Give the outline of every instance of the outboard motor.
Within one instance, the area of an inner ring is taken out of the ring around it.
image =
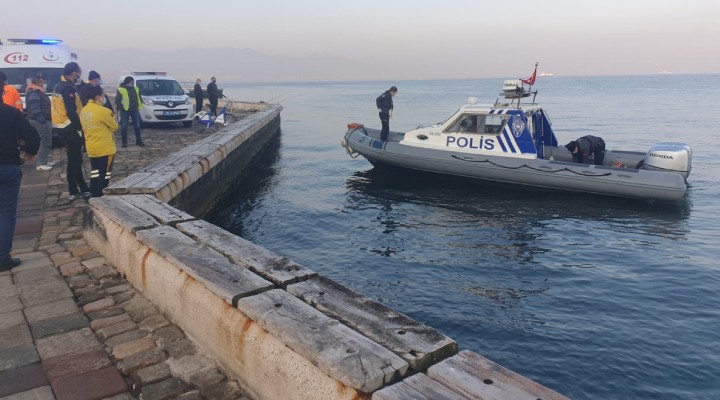
[[[658,142],[652,146],[647,153],[642,166],[643,169],[669,172],[677,172],[681,174],[686,181],[691,169],[692,155],[692,150],[688,144],[677,142]]]

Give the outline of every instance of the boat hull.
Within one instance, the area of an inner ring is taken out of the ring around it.
[[[387,142],[379,140],[379,130],[362,127],[354,127],[347,131],[344,144],[350,152],[358,153],[373,164],[385,164],[411,169],[468,178],[561,190],[640,199],[678,202],[684,198],[687,187],[686,181],[680,173],[655,171],[631,168],[570,163],[569,153],[558,147],[546,151],[546,155],[555,153],[554,160],[518,158],[435,149],[410,146],[400,143],[403,133],[391,132]],[[641,160],[645,153],[624,152],[609,153],[606,157],[606,162],[617,160]]]

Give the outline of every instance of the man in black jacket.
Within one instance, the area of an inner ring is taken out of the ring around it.
[[[389,130],[389,125],[390,113],[393,109],[393,102],[392,97],[396,95],[398,90],[396,86],[392,86],[389,90],[386,91],[382,94],[376,99],[376,105],[378,109],[382,127],[381,132],[381,140],[386,141],[388,136]]]
[[[203,92],[202,88],[200,84],[202,79],[198,78],[194,86],[194,94],[196,109],[196,113],[198,113],[202,110],[204,98]]]
[[[584,163],[589,164],[590,162],[591,154],[595,165],[603,165],[605,150],[605,143],[602,138],[590,135],[586,135],[573,141],[564,146],[572,153],[574,163]]]
[[[212,76],[211,81],[207,86],[207,92],[208,98],[210,105],[210,111],[212,116],[217,116],[217,109],[219,96],[219,92],[218,88],[216,84],[216,78]]]
[[[33,161],[36,157],[40,142],[38,133],[29,123],[22,112],[13,107],[0,103],[0,272],[9,270],[21,264],[21,260],[10,256],[16,220],[16,210],[22,175],[20,166],[23,162],[20,156],[18,142],[21,138],[25,143],[24,161]]]

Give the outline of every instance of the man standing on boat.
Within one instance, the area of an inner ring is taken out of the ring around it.
[[[590,155],[592,155],[594,160],[594,165],[603,165],[605,150],[605,141],[601,138],[590,135],[586,135],[573,141],[564,146],[572,153],[574,163],[590,163]]]
[[[376,106],[377,106],[382,127],[381,132],[381,140],[386,141],[388,136],[389,130],[389,125],[390,113],[393,109],[393,102],[392,97],[396,95],[398,90],[396,86],[392,86],[389,90],[386,91],[382,94],[376,99]]]

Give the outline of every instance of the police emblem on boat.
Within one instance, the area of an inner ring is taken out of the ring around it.
[[[515,116],[512,119],[511,125],[512,127],[513,133],[515,137],[520,137],[523,132],[525,129],[525,124],[521,117]]]

